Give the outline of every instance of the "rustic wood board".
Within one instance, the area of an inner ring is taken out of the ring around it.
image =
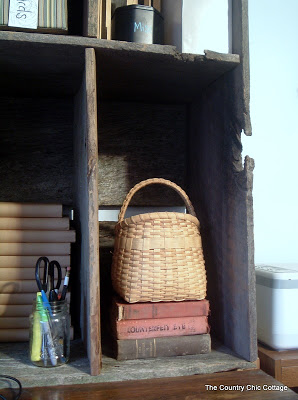
[[[210,301],[211,312],[210,323],[214,330],[223,343],[248,360],[255,361],[257,357],[256,319],[253,232],[252,197],[252,173],[254,165],[253,160],[247,158],[243,168],[242,164],[240,132],[234,118],[237,118],[228,107],[228,98],[236,96],[224,78],[220,78],[217,82],[202,93],[201,101],[192,104],[191,109],[189,153],[189,179],[188,183],[190,198],[195,206],[200,222],[207,273],[207,296]]]
[[[86,49],[86,65],[81,88],[75,99],[75,119],[74,126],[75,144],[74,148],[75,162],[75,217],[76,229],[80,245],[77,261],[80,274],[79,279],[81,286],[80,290],[81,310],[80,316],[82,337],[85,343],[90,364],[90,375],[96,375],[100,374],[101,364],[100,314],[99,267],[98,193],[97,185],[98,177],[97,120],[97,101],[95,79],[95,57],[93,49]]]
[[[206,55],[181,54],[172,46],[155,45],[115,41],[71,36],[9,32],[1,31],[0,36],[1,59],[0,64],[0,83],[2,94],[9,93],[23,94],[29,91],[32,95],[47,96],[51,94],[58,96],[63,96],[76,93],[80,85],[80,81],[84,63],[84,48],[93,47],[96,51],[98,79],[98,88],[100,99],[167,103],[177,103],[188,102],[195,98],[203,87],[207,86],[224,73],[233,69],[239,64],[239,56],[235,54],[220,54],[207,52]],[[18,65],[23,65],[21,70]]]
[[[131,188],[142,180],[154,177],[162,177],[173,181],[184,188],[186,180],[186,138],[187,134],[186,107],[182,105],[163,105],[155,104],[102,102],[99,107],[99,131],[98,135],[99,161],[99,205],[112,206],[122,205],[126,195]],[[131,204],[144,206],[171,205],[179,205],[184,204],[178,194],[173,190],[161,185],[152,185],[137,193],[133,198]]]
[[[96,38],[100,38],[100,10],[101,4],[103,0],[85,0],[84,5],[83,32],[84,36]]]
[[[71,385],[78,389],[80,384],[86,383],[113,382],[130,381],[139,379],[146,380],[154,378],[177,377],[184,377],[197,374],[204,374],[204,379],[209,372],[216,376],[215,372],[228,371],[238,369],[250,369],[255,368],[255,365],[240,358],[225,347],[213,340],[212,349],[211,353],[202,355],[171,357],[153,359],[122,361],[118,361],[103,354],[101,373],[97,376],[91,376],[89,373],[89,361],[86,356],[84,348],[80,340],[71,341],[70,362],[57,370],[56,368],[44,368],[41,375],[40,368],[35,367],[28,359],[28,352],[24,343],[16,343],[10,344],[4,343],[0,344],[0,355],[1,367],[6,374],[19,377],[24,387],[39,387],[44,386]],[[4,381],[0,380],[0,388]]]
[[[73,149],[72,131],[73,127],[73,103],[71,98],[61,99],[42,98],[2,98],[0,100],[0,179],[1,183],[0,196],[0,201],[20,201],[56,202],[68,205],[72,204],[73,189],[72,185]]]
[[[235,117],[235,123],[237,123],[239,129],[243,129],[246,135],[250,136],[252,132],[250,117],[250,82],[249,59],[249,34],[248,23],[249,25],[248,16],[248,0],[232,0],[232,23],[233,27],[232,32],[232,52],[241,56],[241,64],[234,73],[230,75],[229,84],[234,91],[237,91],[237,101],[235,96],[228,99],[228,100],[234,112]]]

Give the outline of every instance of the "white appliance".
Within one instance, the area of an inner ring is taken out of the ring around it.
[[[298,270],[288,268],[279,266],[267,265],[258,265],[256,268],[256,288],[257,310],[257,328],[258,340],[277,350],[298,349]]]

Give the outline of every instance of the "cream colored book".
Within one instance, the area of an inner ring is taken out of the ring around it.
[[[38,230],[69,230],[69,217],[55,218],[27,218],[19,217],[21,218],[15,217],[0,217],[0,229],[13,230],[18,229],[23,230],[21,229]]]
[[[0,329],[16,329],[29,328],[29,318],[27,317],[0,317]]]
[[[37,285],[32,292],[33,293],[0,293],[0,304],[1,306],[12,305],[17,305],[15,306],[22,305],[27,305],[25,306],[31,305],[32,307],[33,301],[36,299]]]
[[[32,311],[32,304],[24,305],[1,305],[0,303],[0,318],[3,317],[28,317]],[[1,326],[1,321],[0,324]]]
[[[16,281],[14,280],[0,281],[0,293],[3,294],[30,293],[39,291],[38,290],[37,284],[35,279],[33,280],[24,280]]]
[[[17,280],[30,280],[35,279],[35,266],[31,268],[0,268],[0,281]],[[62,278],[64,279],[65,274],[66,270],[65,268],[62,268]],[[42,276],[43,272],[43,268],[42,267],[40,273]],[[55,272],[56,274],[56,270],[55,268]]]
[[[71,243],[75,242],[75,231],[73,230],[64,231],[44,230],[0,230],[0,243],[20,243],[18,242],[26,243]]]
[[[5,0],[4,3],[4,25],[8,25],[9,13],[9,0]]]
[[[1,293],[0,296],[0,308],[2,311],[3,315],[6,314],[6,316],[17,316],[15,315],[11,315],[11,310],[14,310],[10,307],[16,306],[16,307],[21,306],[32,307],[33,302],[36,298],[37,285],[32,292],[33,293]],[[69,304],[70,302],[71,292],[67,292],[66,299]],[[62,290],[63,281],[60,288],[60,293]],[[5,307],[9,307],[7,310]],[[21,313],[21,311],[18,312]]]
[[[0,202],[0,217],[62,217],[62,204],[52,204],[30,203],[26,203],[4,202]]]
[[[29,341],[29,330],[28,328],[14,329],[1,329],[0,327],[0,342],[22,342]],[[70,328],[70,340],[73,340],[74,336],[74,330],[72,326]]]
[[[62,0],[56,0],[57,8],[57,28],[62,29],[62,12],[63,14],[62,5]]]
[[[0,328],[0,342],[22,342],[29,341],[29,329],[5,329]]]
[[[65,255],[69,255],[71,250],[70,243],[0,243],[0,256],[27,255],[32,255],[47,254],[52,255],[56,254]]]
[[[60,255],[38,254],[40,255],[28,256],[0,256],[0,268],[31,268],[36,266],[36,263],[39,257],[43,256],[47,257],[50,261],[55,260],[59,262],[60,266],[64,268],[70,266],[70,255]]]

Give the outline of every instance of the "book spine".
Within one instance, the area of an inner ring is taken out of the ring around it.
[[[35,292],[29,293],[0,293],[0,304],[1,306],[14,305],[18,306],[21,305],[30,305],[32,308],[33,300],[37,298],[36,297],[37,286],[34,288]],[[6,315],[9,316],[14,316],[12,315]],[[2,308],[2,312],[4,312],[3,310]]]
[[[209,301],[204,299],[205,300],[191,301],[175,302],[153,303],[141,303],[125,304],[114,301],[113,307],[117,314],[117,319],[121,320],[140,319],[148,319],[157,318],[197,316],[203,315],[206,316],[209,314]]]
[[[4,202],[0,202],[0,217],[35,217],[33,218],[40,217],[51,217],[62,218],[62,205],[58,204],[51,204],[29,203],[22,203]]]
[[[29,330],[28,328],[24,328],[22,329],[0,329],[0,342],[18,342],[29,341]],[[72,325],[70,328],[70,340],[73,340],[74,336],[74,330]]]
[[[6,0],[0,0],[0,25],[4,25],[4,1]]]
[[[76,238],[75,230],[62,231],[58,231],[50,230],[52,231],[40,230],[0,230],[0,243],[20,243],[18,242],[27,243],[71,243],[75,242],[75,236]]]
[[[128,360],[148,358],[179,356],[201,354],[205,354],[211,352],[211,341],[210,334],[200,334],[202,335],[183,336],[140,339],[122,340],[115,340],[116,354],[116,360]]]
[[[121,321],[114,320],[113,329],[117,339],[137,339],[158,337],[191,335],[204,334],[209,333],[208,321],[206,316],[199,316],[195,317],[165,318],[158,319],[138,320],[119,320]]]
[[[58,29],[62,29],[62,0],[57,0],[57,27]]]
[[[35,268],[33,267],[31,268],[10,268],[8,269],[0,268],[0,281],[15,281],[35,279]],[[65,275],[65,269],[62,269],[61,274],[62,275],[62,279],[64,279]],[[43,272],[43,268],[40,273],[41,275]]]
[[[4,25],[8,25],[9,13],[9,0],[6,0],[4,3]]]
[[[3,294],[27,293],[37,292],[38,290],[37,284],[35,278],[34,280],[10,281],[0,281],[0,293]]]
[[[49,28],[50,28],[51,24],[51,4],[52,0],[47,0],[46,5],[47,5],[46,20],[46,27]]]
[[[36,298],[36,294],[37,286],[35,292],[29,293],[0,293],[0,308],[1,310],[0,315],[9,317],[20,316],[25,316],[31,314],[23,314],[25,309],[26,308],[22,308],[24,306],[32,308],[33,300],[37,299]],[[71,294],[69,291],[66,295],[66,300],[69,305],[70,301]],[[21,308],[18,312],[16,307],[21,307]]]
[[[1,317],[0,320],[0,329],[18,329],[29,328],[29,318],[27,317]]]
[[[69,217],[55,218],[36,218],[24,217],[26,218],[20,217],[21,218],[15,217],[0,217],[0,229],[11,230],[27,229],[32,230],[69,230]]]
[[[24,305],[1,305],[0,303],[0,317],[27,317],[30,315],[32,308],[32,304]],[[1,324],[1,319],[0,321],[0,326]]]
[[[44,254],[34,255],[20,256],[0,256],[0,268],[4,268],[8,269],[13,268],[30,268],[34,267],[35,268],[38,258],[42,256],[46,256],[50,261],[55,260],[59,262],[60,266],[64,268],[70,266],[70,255],[50,255],[48,253]]]
[[[0,255],[4,256],[23,255],[32,255],[47,254],[52,255],[56,254],[65,255],[70,255],[70,243],[0,243]]]
[[[0,327],[0,342],[18,342],[29,341],[29,329],[1,329]]]
[[[43,13],[44,15],[44,0],[39,0],[38,9],[38,27],[41,28],[44,26]]]
[[[62,0],[62,26],[64,30],[68,30],[68,9],[67,0]]]

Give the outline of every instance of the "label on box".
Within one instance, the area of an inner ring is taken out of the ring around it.
[[[9,19],[8,26],[15,27],[33,29],[37,29],[38,19],[38,0],[10,0],[9,11]]]

